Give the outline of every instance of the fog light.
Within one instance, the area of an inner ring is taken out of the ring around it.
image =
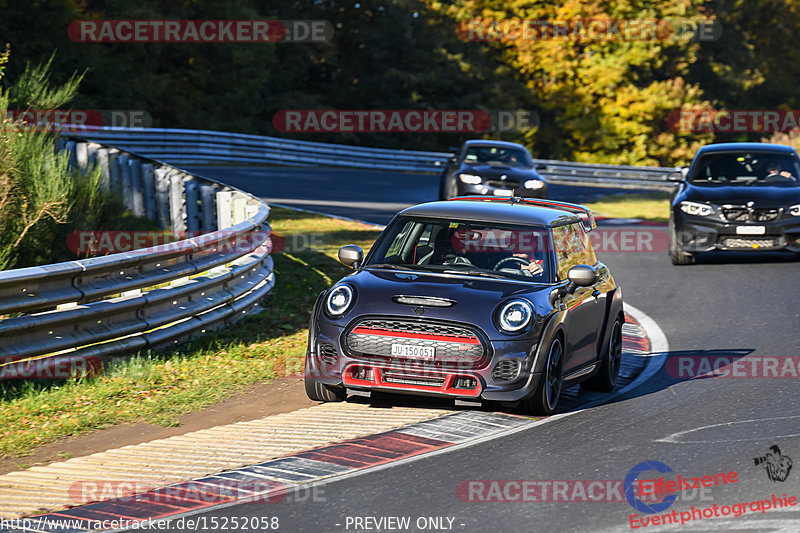
[[[476,388],[477,384],[476,380],[474,378],[464,377],[458,377],[455,382],[454,388],[458,389],[462,389],[471,390]]]
[[[351,372],[351,376],[355,379],[363,380],[368,381],[373,381],[373,372],[372,368],[364,367],[355,367]]]

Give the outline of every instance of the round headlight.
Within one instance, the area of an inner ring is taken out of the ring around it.
[[[526,327],[530,322],[533,315],[533,311],[530,304],[523,300],[514,300],[504,305],[500,310],[498,317],[498,321],[501,329],[507,332],[516,332]]]
[[[789,211],[792,216],[800,216],[800,204],[796,205],[790,206]]]
[[[332,316],[338,316],[343,314],[350,306],[353,300],[353,290],[347,285],[340,285],[331,290],[326,300],[326,311]]]

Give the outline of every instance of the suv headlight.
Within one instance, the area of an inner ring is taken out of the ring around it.
[[[483,180],[480,176],[468,174],[460,174],[459,179],[464,183],[473,185],[482,183]]]
[[[326,299],[325,307],[328,314],[334,317],[338,317],[348,310],[354,299],[353,290],[349,285],[343,284],[332,289]]]
[[[533,310],[530,303],[524,300],[514,300],[505,304],[501,307],[497,317],[498,323],[501,330],[510,333],[518,332],[524,328],[530,323],[533,316]]]
[[[800,216],[800,204],[798,204],[789,207],[789,213],[793,216]]]
[[[680,204],[680,208],[683,212],[691,215],[702,216],[707,216],[712,215],[715,211],[714,207],[710,205],[695,202],[687,201],[682,201]]]

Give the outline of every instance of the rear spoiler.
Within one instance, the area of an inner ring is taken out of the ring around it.
[[[578,215],[581,219],[585,229],[588,232],[596,228],[597,224],[591,210],[587,207],[582,205],[558,201],[516,197],[507,198],[484,196],[468,196],[464,197],[455,197],[450,200],[502,202],[514,204],[524,204],[566,211]]]

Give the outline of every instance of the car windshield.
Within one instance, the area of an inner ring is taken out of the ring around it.
[[[367,263],[367,267],[405,270],[411,268],[415,270],[450,273],[459,273],[484,277],[513,279],[540,282],[550,282],[550,269],[547,230],[543,227],[504,225],[491,223],[455,220],[423,220],[399,217],[384,233]]]
[[[690,179],[691,184],[703,186],[771,186],[796,187],[800,185],[800,166],[795,156],[786,154],[762,152],[733,152],[711,154],[705,155],[698,161]]]
[[[464,158],[464,163],[475,165],[485,164],[494,165],[500,165],[524,168],[532,168],[533,162],[525,149],[493,146],[472,146],[467,149]]]

